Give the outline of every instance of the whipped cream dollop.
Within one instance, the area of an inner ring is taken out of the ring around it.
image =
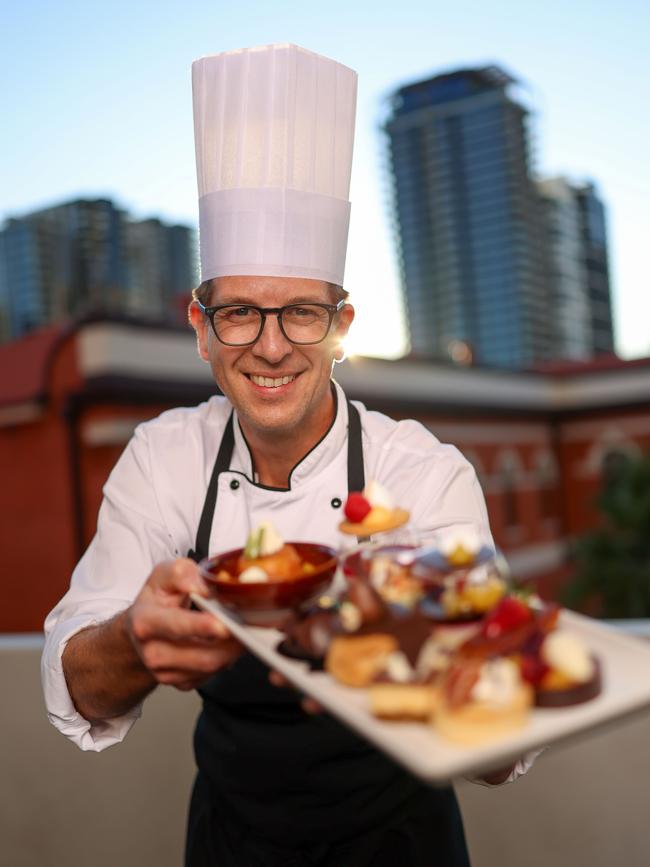
[[[541,655],[544,662],[570,679],[579,683],[583,683],[593,678],[595,667],[593,660],[584,644],[574,635],[562,630],[556,630],[548,635],[542,644]]]
[[[265,570],[255,564],[245,569],[239,574],[238,579],[240,583],[251,583],[268,582],[269,577]]]
[[[518,665],[508,658],[498,658],[485,662],[481,667],[478,680],[471,690],[471,698],[475,701],[501,707],[510,704],[515,697],[521,681]]]
[[[402,651],[394,651],[388,655],[384,663],[384,669],[385,673],[390,680],[396,683],[407,683],[413,680],[415,676],[415,672],[408,659]]]
[[[252,560],[274,554],[281,550],[284,545],[284,540],[270,521],[263,521],[249,533],[243,553],[244,559]],[[268,581],[269,577],[266,571],[259,564],[254,564],[242,570],[238,577],[239,583],[256,583]]]
[[[440,535],[438,539],[438,546],[441,553],[451,565],[459,567],[469,566],[474,562],[481,547],[481,542],[477,532],[472,528],[465,528],[461,530],[449,531]]]
[[[281,550],[284,545],[284,541],[274,526],[270,521],[263,521],[249,533],[244,550],[244,557],[247,559],[255,559],[259,557],[271,555]]]
[[[355,632],[361,626],[363,619],[359,607],[349,600],[345,600],[340,607],[339,614],[340,620],[344,629],[349,632]]]
[[[373,508],[380,507],[391,511],[394,507],[394,502],[391,496],[384,486],[372,479],[364,488],[363,493],[364,498],[368,501]]]

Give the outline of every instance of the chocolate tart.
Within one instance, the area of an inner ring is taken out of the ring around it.
[[[596,658],[592,657],[594,664],[594,674],[588,681],[574,684],[568,687],[560,689],[545,689],[539,686],[535,687],[535,696],[534,700],[535,706],[545,708],[558,708],[567,707],[584,703],[593,699],[599,695],[602,689],[602,673],[600,663]]]

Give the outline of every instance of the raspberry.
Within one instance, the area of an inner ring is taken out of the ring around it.
[[[521,672],[523,679],[534,686],[538,685],[549,670],[549,667],[540,657],[531,655],[523,655],[520,660]]]
[[[532,617],[531,610],[520,600],[511,596],[503,598],[492,611],[487,614],[484,620],[482,630],[484,635],[489,638],[495,638],[511,630],[528,622]]]
[[[351,523],[359,523],[366,517],[371,510],[371,505],[365,497],[360,492],[351,492],[348,496],[344,509],[345,516]]]

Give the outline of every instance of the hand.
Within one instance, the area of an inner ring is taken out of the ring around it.
[[[301,702],[301,706],[304,711],[309,714],[317,714],[325,712],[323,707],[314,699],[309,697],[304,697]],[[269,680],[273,686],[283,688],[295,688],[293,684],[283,675],[273,669],[269,675]]]
[[[158,683],[172,685],[181,690],[189,690],[197,687],[217,671],[233,663],[242,651],[242,647],[231,635],[227,628],[210,613],[190,610],[190,593],[195,592],[204,596],[209,592],[194,562],[188,559],[179,559],[160,564],[155,568],[127,613],[127,630],[142,662]]]
[[[518,763],[514,761],[511,765],[488,772],[477,777],[478,781],[482,782],[489,785],[494,785],[496,786],[504,783],[510,776]]]

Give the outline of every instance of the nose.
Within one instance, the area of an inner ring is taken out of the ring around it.
[[[277,314],[270,313],[266,315],[263,329],[261,335],[251,349],[254,355],[263,359],[270,363],[277,364],[293,351],[293,345],[289,342],[281,331]]]

